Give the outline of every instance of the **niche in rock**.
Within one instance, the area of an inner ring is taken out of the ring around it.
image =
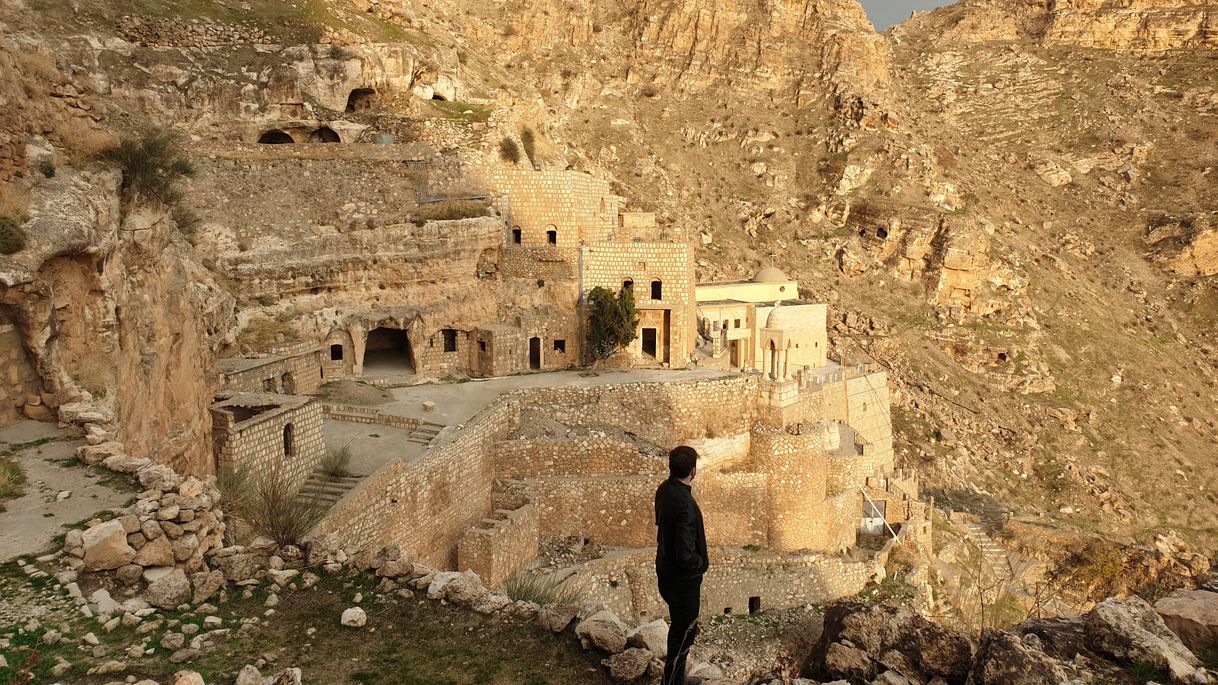
[[[373,109],[377,100],[377,93],[375,89],[369,88],[356,88],[350,92],[345,111],[348,113],[355,113]]]
[[[339,134],[329,127],[321,127],[312,132],[309,137],[309,141],[315,143],[340,143],[341,141]]]
[[[258,140],[258,144],[291,144],[295,142],[291,135],[286,132],[281,130],[273,129],[265,132],[261,134]]]

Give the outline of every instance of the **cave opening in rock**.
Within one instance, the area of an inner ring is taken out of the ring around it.
[[[377,93],[375,89],[369,88],[356,88],[350,92],[345,110],[348,113],[355,113],[369,110],[373,108],[376,102]]]
[[[405,330],[383,327],[378,327],[369,333],[365,347],[364,362],[364,375],[412,373],[416,370],[411,345]]]
[[[258,139],[258,144],[291,144],[295,142],[291,135],[284,131],[275,129],[263,132]]]
[[[341,141],[339,134],[329,127],[323,126],[312,132],[309,137],[310,142],[319,143],[340,143]]]

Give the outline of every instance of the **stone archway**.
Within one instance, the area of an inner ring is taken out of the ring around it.
[[[309,136],[309,141],[313,143],[338,143],[342,142],[338,133],[328,126],[323,126],[313,131]]]
[[[354,113],[361,112],[373,109],[378,99],[378,94],[376,90],[372,88],[355,88],[350,92],[345,110],[346,113]]]
[[[285,131],[277,129],[272,129],[262,133],[257,142],[260,144],[291,144],[296,142],[290,134]]]
[[[362,366],[365,375],[414,373],[416,368],[413,350],[406,330],[392,327],[381,326],[370,331],[366,340]]]

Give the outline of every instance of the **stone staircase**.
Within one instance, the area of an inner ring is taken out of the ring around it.
[[[446,426],[429,422],[424,422],[419,427],[412,430],[407,438],[407,441],[425,445],[429,445],[444,427]]]
[[[1002,580],[1010,580],[1016,575],[1013,571],[1018,570],[1013,568],[1014,563],[1007,551],[995,542],[989,535],[982,524],[965,521],[958,524],[963,528],[966,535],[980,550],[987,564],[996,576]]]
[[[313,472],[298,492],[298,496],[316,501],[324,508],[329,509],[347,492],[364,479],[362,476],[348,476],[344,477],[328,476],[319,470]]]

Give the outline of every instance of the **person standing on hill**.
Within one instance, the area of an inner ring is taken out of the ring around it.
[[[700,604],[700,591],[703,577],[709,567],[703,519],[700,509],[692,494],[691,483],[696,475],[698,454],[693,447],[678,446],[669,453],[669,478],[660,485],[655,496],[655,510],[657,529],[656,569],[660,594],[669,608],[670,620],[664,674],[662,685],[700,685],[701,679],[685,675],[688,652],[699,632],[697,621]]]

